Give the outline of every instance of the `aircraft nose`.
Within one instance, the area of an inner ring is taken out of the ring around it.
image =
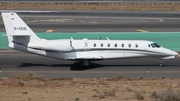
[[[165,49],[168,50],[166,52],[169,56],[173,56],[177,57],[178,55],[179,54],[175,51],[169,49]]]
[[[174,51],[171,52],[172,55],[177,57],[178,55],[178,53]]]
[[[178,55],[178,53],[176,51],[175,54],[176,58]]]

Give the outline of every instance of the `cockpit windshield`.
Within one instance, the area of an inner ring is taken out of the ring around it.
[[[158,48],[162,47],[160,46],[156,43],[152,43],[151,46],[153,48],[157,47]]]
[[[162,47],[156,43],[152,43],[151,45],[153,48],[157,47],[158,48]]]
[[[152,43],[158,48],[162,47],[160,46],[156,43]]]

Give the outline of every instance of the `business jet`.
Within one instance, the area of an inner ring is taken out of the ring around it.
[[[160,46],[156,43],[150,41],[136,40],[109,40],[107,37],[107,40],[89,40],[85,38],[81,40],[76,40],[72,38],[68,39],[51,40],[41,39],[36,35],[20,17],[15,13],[1,13],[7,34],[9,44],[8,46],[13,49],[17,50],[31,53],[41,55],[48,57],[67,60],[78,61],[79,61],[81,67],[88,66],[90,61],[105,60],[115,59],[136,58],[155,58],[159,59],[159,66],[163,66],[162,61],[164,59],[172,59],[179,55],[178,54],[178,53],[174,51],[164,48]]]

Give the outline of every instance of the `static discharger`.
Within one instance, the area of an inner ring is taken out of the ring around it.
[[[147,69],[147,73],[149,73],[149,69]]]

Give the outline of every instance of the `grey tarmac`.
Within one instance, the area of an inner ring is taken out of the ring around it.
[[[92,12],[82,11],[68,11],[48,12],[44,12],[36,11],[38,12],[22,11],[18,11],[18,13],[34,32],[45,32],[50,29],[51,30],[53,30],[53,32],[139,32],[139,30],[144,30],[150,32],[179,32],[180,30],[180,13],[178,12],[170,12],[172,13],[166,12],[127,12],[119,11],[121,12],[115,11],[96,11]],[[4,26],[2,20],[2,18],[0,18],[0,32],[5,32]]]
[[[176,59],[164,60],[163,63],[163,67],[159,67],[158,64],[158,59],[149,58],[133,59],[123,59],[106,61],[99,61],[91,62],[90,66],[81,68],[78,63],[79,62],[68,61],[50,58],[36,55],[18,51],[14,50],[0,50],[0,64],[1,72],[0,74],[4,77],[11,77],[12,74],[30,72],[32,72],[38,75],[43,75],[44,77],[53,78],[61,78],[59,77],[66,78],[95,78],[99,77],[104,78],[113,78],[117,77],[118,74],[124,74],[126,79],[127,78],[137,78],[141,76],[145,78],[160,78],[164,77],[171,78],[179,78],[180,76],[180,57],[174,58]],[[149,73],[147,73],[147,70],[149,70]]]

